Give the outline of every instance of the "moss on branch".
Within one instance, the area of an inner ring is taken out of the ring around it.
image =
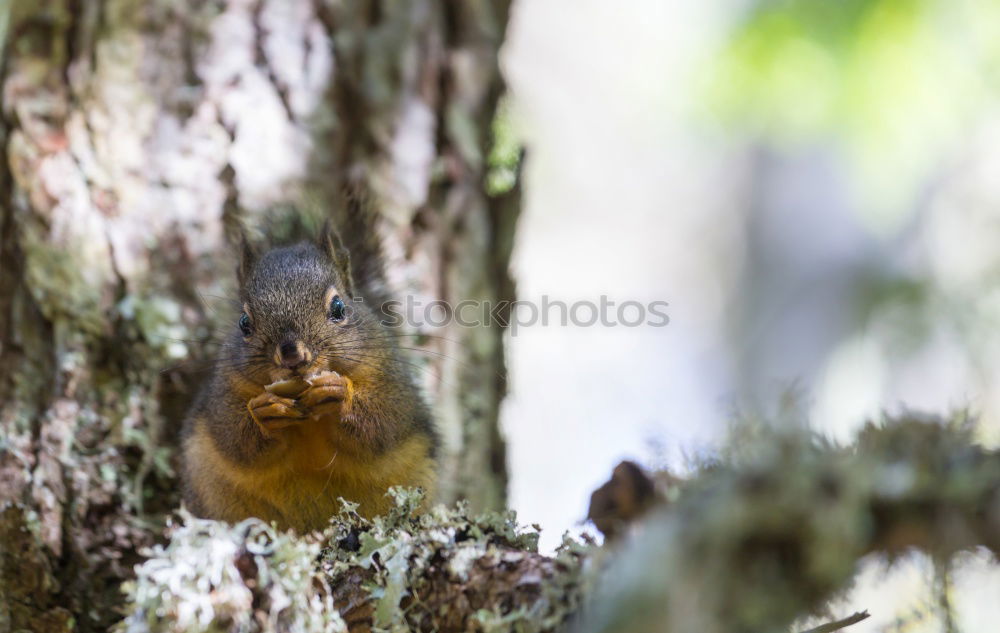
[[[842,448],[806,431],[764,431],[733,446],[725,461],[709,464],[682,486],[676,500],[648,518],[606,571],[581,631],[626,633],[652,630],[717,632],[786,631],[798,617],[817,612],[851,584],[861,558],[873,553],[891,558],[915,548],[943,560],[962,550],[983,546],[1000,552],[1000,454],[974,442],[972,424],[965,418],[945,420],[907,416],[866,426],[853,444]]]
[[[355,513],[356,504],[347,503],[325,532],[302,536],[280,532],[253,518],[234,526],[185,516],[166,546],[153,548],[147,561],[137,569],[137,579],[126,586],[132,611],[118,629],[123,632],[238,631],[340,632],[345,631],[553,631],[579,606],[581,591],[577,581],[584,556],[580,545],[569,542],[552,558],[537,553],[537,531],[519,529],[513,513],[471,514],[465,504],[449,510],[441,506],[422,516],[413,516],[421,494],[394,488],[395,509],[388,515],[369,521]]]
[[[768,430],[750,434],[674,488],[661,505],[633,527],[620,545],[602,550],[569,541],[551,558],[536,552],[537,532],[518,528],[513,514],[471,514],[464,505],[413,517],[417,494],[393,489],[396,505],[391,515],[370,521],[358,516],[349,503],[324,533],[301,537],[280,533],[254,520],[233,527],[187,517],[167,546],[155,549],[128,589],[132,612],[121,626],[123,631],[546,631],[568,629],[581,632],[699,631],[704,632],[787,631],[798,618],[821,611],[830,600],[849,587],[861,559],[874,553],[891,559],[915,547],[941,560],[976,546],[1000,552],[1000,454],[976,444],[969,421],[906,417],[864,427],[852,445],[838,446],[806,431]]]

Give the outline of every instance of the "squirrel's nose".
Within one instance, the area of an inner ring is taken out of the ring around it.
[[[295,369],[307,363],[311,360],[308,349],[299,341],[282,343],[278,348],[277,355],[278,364],[283,367],[290,369]]]

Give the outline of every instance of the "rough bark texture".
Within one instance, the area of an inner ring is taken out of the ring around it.
[[[505,299],[513,292],[506,271],[518,192],[491,199],[484,191],[492,119],[501,87],[495,58],[506,24],[507,2],[224,0],[187,3],[131,0],[0,2],[2,105],[0,117],[0,385],[0,630],[101,630],[118,617],[119,584],[162,526],[162,516],[178,504],[174,462],[179,421],[213,351],[213,330],[237,316],[231,304],[235,259],[230,242],[239,225],[264,226],[277,205],[313,205],[334,212],[343,186],[361,186],[372,193],[395,290],[429,300]],[[418,355],[444,436],[444,499],[468,497],[478,509],[502,507],[505,487],[504,450],[495,422],[504,385],[500,328],[451,328],[419,342],[430,353]]]

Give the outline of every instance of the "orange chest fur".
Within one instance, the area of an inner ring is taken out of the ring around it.
[[[303,530],[324,527],[328,518],[340,511],[339,497],[361,504],[359,511],[367,517],[387,511],[390,503],[385,494],[389,486],[421,486],[432,495],[436,477],[436,466],[430,455],[430,440],[423,435],[413,435],[384,453],[374,454],[341,430],[336,422],[321,419],[308,421],[297,427],[285,429],[274,451],[261,463],[238,465],[226,458],[206,434],[197,433],[191,438],[192,452],[197,454],[203,466],[201,481],[196,484],[207,504],[211,513],[219,518],[238,520],[250,516],[277,521],[280,525]],[[239,497],[237,504],[226,497],[234,493]]]

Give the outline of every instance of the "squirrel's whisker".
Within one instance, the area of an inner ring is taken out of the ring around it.
[[[412,367],[428,374],[442,383],[450,387],[457,387],[457,385],[448,380],[444,379],[441,372],[435,372],[431,367],[403,359],[389,357],[350,353],[355,355],[352,356],[345,352],[339,352],[332,356],[323,355],[322,359],[328,362],[332,360],[345,359],[349,361],[358,363],[364,360],[373,359],[377,359],[385,361],[390,364],[395,363],[407,366]],[[383,375],[388,375],[383,370]]]
[[[474,364],[454,357],[446,353],[428,349],[421,348],[397,346],[396,349],[419,353],[429,354],[436,357],[453,361],[457,363],[464,368],[471,369],[478,367]],[[507,381],[508,377],[504,372],[494,371],[495,375]],[[343,343],[366,342],[371,339],[356,339],[352,341],[347,341]]]

